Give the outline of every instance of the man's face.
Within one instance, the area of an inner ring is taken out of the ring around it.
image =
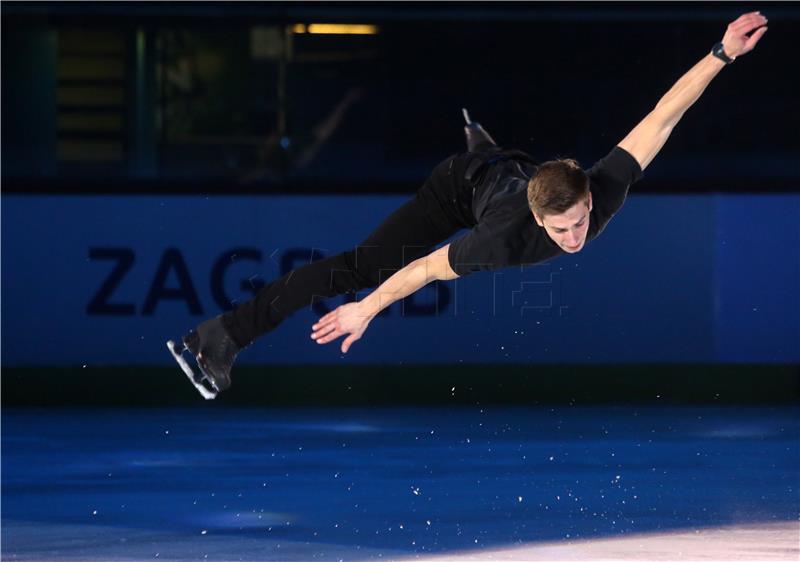
[[[578,203],[562,214],[540,216],[534,212],[533,214],[538,225],[543,227],[554,242],[567,253],[575,253],[581,250],[585,243],[589,225],[590,213],[592,206],[591,193],[587,199]]]

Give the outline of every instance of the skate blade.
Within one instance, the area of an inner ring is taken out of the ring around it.
[[[168,340],[167,346],[176,361],[191,382],[202,396],[207,400],[211,400],[216,398],[218,393],[212,391],[196,380],[196,375],[195,373],[187,361],[183,357],[182,352],[185,347],[179,349],[178,345],[172,340]]]

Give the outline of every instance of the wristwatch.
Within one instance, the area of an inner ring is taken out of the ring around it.
[[[736,58],[727,56],[724,50],[723,42],[718,42],[712,47],[711,54],[718,58],[727,64],[731,64]]]

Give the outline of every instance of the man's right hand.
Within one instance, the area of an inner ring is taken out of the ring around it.
[[[753,50],[758,42],[768,29],[766,26],[768,19],[757,11],[742,15],[734,21],[728,25],[726,32],[722,40],[724,50],[726,55],[732,59],[745,54]]]

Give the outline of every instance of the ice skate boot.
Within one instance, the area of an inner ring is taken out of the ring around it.
[[[168,341],[167,345],[174,358],[192,383],[206,400],[214,399],[222,391],[230,387],[231,381],[230,376],[231,368],[240,349],[230,336],[222,321],[222,316],[218,316],[199,325],[196,331],[191,331],[182,338],[182,346],[172,340]],[[199,370],[194,370],[184,356],[185,350],[190,353]]]
[[[480,150],[498,146],[493,138],[482,127],[479,123],[471,121],[467,109],[461,108],[466,122],[464,129],[468,151],[473,152]]]

